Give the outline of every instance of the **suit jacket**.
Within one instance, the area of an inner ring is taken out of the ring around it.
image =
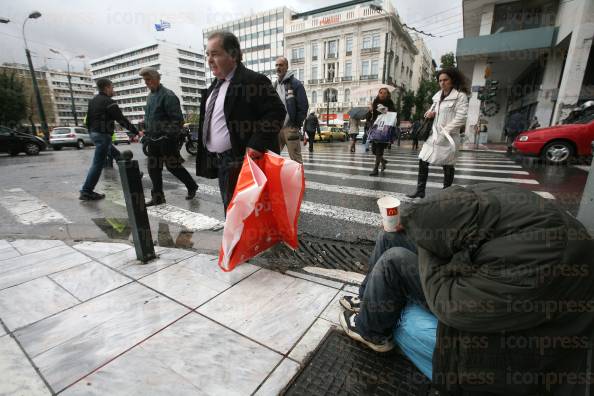
[[[240,158],[244,156],[247,147],[263,152],[267,150],[279,153],[278,134],[284,123],[286,112],[284,105],[274,89],[270,80],[265,76],[246,68],[243,64],[239,63],[227,91],[224,103],[224,111],[234,156]],[[199,126],[199,149],[205,150],[202,144],[203,125],[207,99],[216,85],[216,79],[207,90],[202,90],[202,96]]]

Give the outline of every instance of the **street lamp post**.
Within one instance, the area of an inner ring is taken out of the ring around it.
[[[33,65],[29,48],[26,40],[25,29],[26,22],[30,19],[36,19],[40,17],[41,13],[37,11],[32,11],[23,23],[22,28],[22,33],[25,46],[27,59],[30,72],[32,80],[33,87],[35,92],[39,113],[41,125],[44,135],[45,139],[49,142],[49,128],[47,122],[42,100],[41,94],[39,89]]]
[[[63,57],[66,62],[67,66],[67,75],[69,87],[71,102],[72,113],[74,118],[75,126],[78,126],[78,120],[75,105],[71,80],[70,67],[70,62],[73,58],[77,58],[81,59],[84,58],[84,55],[79,55],[72,57],[68,58],[63,54],[59,51],[54,49],[49,49],[53,53],[58,54]]]

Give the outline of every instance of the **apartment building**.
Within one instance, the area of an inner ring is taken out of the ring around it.
[[[72,107],[72,101],[73,99],[76,115],[76,121],[79,126],[83,125],[89,102],[96,92],[95,86],[90,73],[81,73],[71,72],[72,98],[68,78],[67,72],[55,70],[49,70],[45,74],[52,97],[52,102],[57,126],[75,126],[75,119]]]
[[[179,97],[184,117],[188,118],[199,113],[200,97],[199,90],[206,87],[204,55],[200,51],[161,40],[157,40],[149,43],[113,53],[91,61],[91,71],[93,80],[103,77],[108,78],[113,82],[115,90],[113,99],[117,101],[124,114],[132,123],[137,124],[143,120],[146,99],[149,92],[139,74],[140,69],[144,67],[152,67],[157,69],[161,75],[161,83]]]

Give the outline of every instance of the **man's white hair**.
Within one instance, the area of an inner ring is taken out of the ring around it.
[[[143,77],[147,75],[152,79],[160,80],[160,75],[156,68],[149,67],[144,67],[140,69],[139,74],[139,75]]]

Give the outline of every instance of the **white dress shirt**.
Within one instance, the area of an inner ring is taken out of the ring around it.
[[[232,148],[229,131],[224,112],[224,104],[227,91],[236,70],[236,66],[225,78],[225,81],[220,85],[218,96],[217,96],[210,123],[209,139],[207,142],[206,147],[209,152],[216,153],[221,153],[229,150]],[[211,95],[209,95],[206,105],[207,109],[211,99]]]

